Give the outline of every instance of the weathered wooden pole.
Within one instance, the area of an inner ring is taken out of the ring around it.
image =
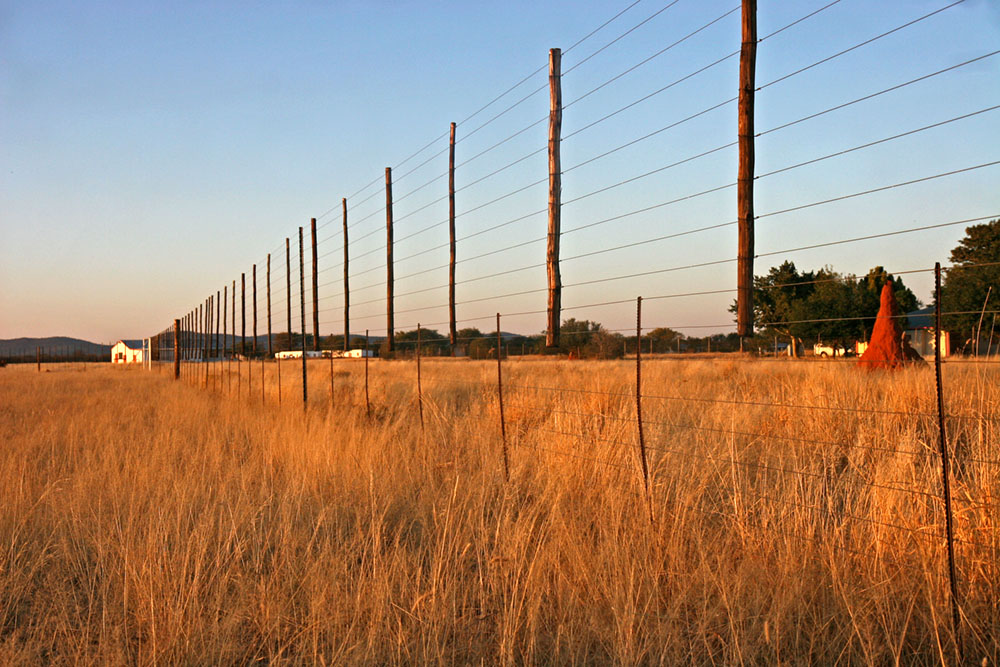
[[[212,297],[208,297],[205,301],[205,313],[201,319],[201,323],[202,339],[201,344],[202,356],[201,361],[205,371],[204,376],[203,387],[208,388],[208,357],[210,350],[208,345],[212,342],[208,335],[212,330]]]
[[[391,168],[386,166],[385,171],[386,205],[386,218],[387,240],[386,246],[387,256],[387,329],[386,350],[391,353],[395,351],[393,290],[394,286],[393,273],[393,224],[392,201],[392,189]]]
[[[551,349],[558,348],[561,311],[561,278],[559,264],[559,246],[561,230],[561,177],[560,144],[562,112],[561,79],[561,49],[552,48],[549,55],[550,113],[548,145],[549,169],[549,187],[547,257],[548,299],[546,347]]]
[[[232,359],[236,353],[236,283],[234,279],[232,282],[232,294],[231,299],[232,303],[231,314],[232,325],[231,326],[232,331],[231,340],[232,338],[231,350],[227,378],[227,391],[231,394],[231,369]]]
[[[178,380],[180,376],[180,355],[179,353],[181,332],[180,334],[181,320],[179,319],[174,319],[173,353],[174,380]]]
[[[214,341],[212,335],[215,330],[215,294],[210,294],[205,304],[208,328],[205,331],[205,349],[206,351],[205,358],[210,360],[215,349],[212,345]]]
[[[318,253],[316,219],[311,217],[312,271],[312,308],[313,330],[313,350],[317,352],[320,348],[319,335],[318,283]]]
[[[343,197],[342,202],[343,253],[344,315],[344,352],[348,351],[350,343],[350,320],[349,316],[350,304],[349,277],[348,227],[347,199]]]
[[[222,309],[221,296],[221,291],[217,289],[216,298],[215,325],[215,358],[221,358],[222,352],[220,336],[221,322],[220,318]]]
[[[449,176],[448,183],[449,195],[449,244],[450,252],[449,275],[449,336],[452,355],[456,354],[457,336],[455,298],[456,252],[456,236],[455,219],[456,215],[455,198],[455,155],[456,123],[452,122],[450,126],[449,155]]]
[[[195,312],[195,323],[194,352],[195,360],[200,361],[204,356],[204,313],[205,303],[200,304]]]
[[[753,184],[754,172],[754,114],[755,68],[757,37],[756,12],[756,0],[742,0],[742,43],[740,57],[738,108],[738,168],[737,191],[738,224],[737,311],[737,333],[742,338],[749,338],[753,333],[753,291],[754,227]]]
[[[306,343],[305,302],[304,261],[303,228],[299,226],[299,257],[300,279],[300,323],[302,335],[301,338],[301,351],[302,355],[301,359],[303,408],[306,409],[308,396],[307,389]]]
[[[271,255],[269,252],[267,256],[266,275],[266,288],[267,310],[267,352],[268,358],[273,358],[272,331],[272,318],[271,295]]]
[[[41,348],[38,346],[36,346],[36,371],[39,372],[41,371]]]
[[[212,305],[211,296],[204,301],[205,309],[202,325],[204,333],[204,340],[202,346],[204,352],[203,356],[205,360],[210,356],[211,350],[211,325],[212,321],[211,317],[212,313]]]
[[[246,324],[245,273],[241,273],[241,353],[244,358],[247,354],[246,343]]]
[[[208,355],[208,299],[204,299],[198,309],[198,332],[201,337],[198,346],[198,355],[203,361]]]
[[[256,356],[257,352],[257,340],[258,336],[257,321],[258,308],[256,270],[256,264],[252,264],[252,315],[253,321],[252,332],[253,336],[252,349],[253,354]]]
[[[291,299],[291,276],[290,253],[290,242],[289,237],[286,237],[286,310],[287,341],[286,350],[293,350],[292,326],[292,309],[293,305]]]
[[[228,358],[228,293],[228,285],[225,285],[222,291],[222,324],[221,359],[220,370],[227,378],[227,383],[226,387],[227,393],[229,388],[228,381],[228,374],[225,372],[229,369],[226,361]],[[222,388],[222,383],[220,378],[220,391]]]
[[[204,347],[206,360],[211,357],[212,349],[212,340],[213,312],[214,314],[212,299],[211,295],[205,300],[205,318],[204,322],[205,336]]]

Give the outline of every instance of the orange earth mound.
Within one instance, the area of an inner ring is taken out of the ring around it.
[[[868,347],[859,360],[859,364],[868,370],[901,368],[906,362],[922,361],[921,357],[903,338],[898,318],[898,308],[891,282],[883,286],[880,298],[880,307]]]

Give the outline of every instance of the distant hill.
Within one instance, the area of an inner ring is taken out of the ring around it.
[[[6,359],[18,357],[34,357],[37,349],[41,348],[42,354],[48,357],[67,357],[79,355],[110,357],[111,346],[74,338],[57,336],[58,337],[0,339],[0,358]]]

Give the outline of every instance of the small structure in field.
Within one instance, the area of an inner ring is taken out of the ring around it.
[[[374,350],[368,349],[354,349],[344,352],[342,356],[345,358],[355,358],[374,357]]]
[[[923,361],[920,356],[903,337],[903,333],[898,318],[898,308],[893,290],[893,284],[890,282],[883,286],[880,299],[880,307],[867,348],[858,363],[867,370],[900,368],[909,361]]]
[[[111,363],[142,363],[144,360],[144,350],[145,346],[143,340],[118,340],[111,349]]]
[[[284,360],[287,359],[301,359],[303,355],[302,350],[289,350],[275,353],[275,358]],[[307,359],[321,358],[324,356],[322,351],[307,350],[305,353]]]
[[[906,333],[909,337],[911,344],[920,355],[927,356],[935,354],[935,345],[940,345],[942,359],[950,355],[950,333],[943,330],[935,336],[934,306],[929,306],[918,310],[907,313],[907,328]]]

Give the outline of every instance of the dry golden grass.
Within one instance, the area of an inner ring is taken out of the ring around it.
[[[425,428],[419,427],[413,362],[372,363],[372,417],[366,417],[362,362],[336,362],[332,401],[327,361],[310,362],[311,405],[304,416],[295,363],[282,363],[282,407],[277,406],[276,367],[269,363],[263,407],[258,364],[249,389],[244,364],[241,390],[215,366],[206,390],[202,365],[175,383],[165,373],[73,366],[9,367],[0,371],[0,426],[5,438],[0,470],[0,664],[486,663],[949,664],[953,661],[936,420],[897,412],[934,413],[933,374],[929,369],[866,375],[847,364],[653,360],[644,366],[644,394],[705,400],[644,399],[654,524],[650,522],[637,459],[633,363],[524,361],[504,365],[512,479],[504,481],[493,363],[441,360],[423,365]],[[961,647],[970,663],[1000,658],[998,598],[1000,375],[994,366],[948,365],[945,378],[955,463],[956,547],[963,616]]]

